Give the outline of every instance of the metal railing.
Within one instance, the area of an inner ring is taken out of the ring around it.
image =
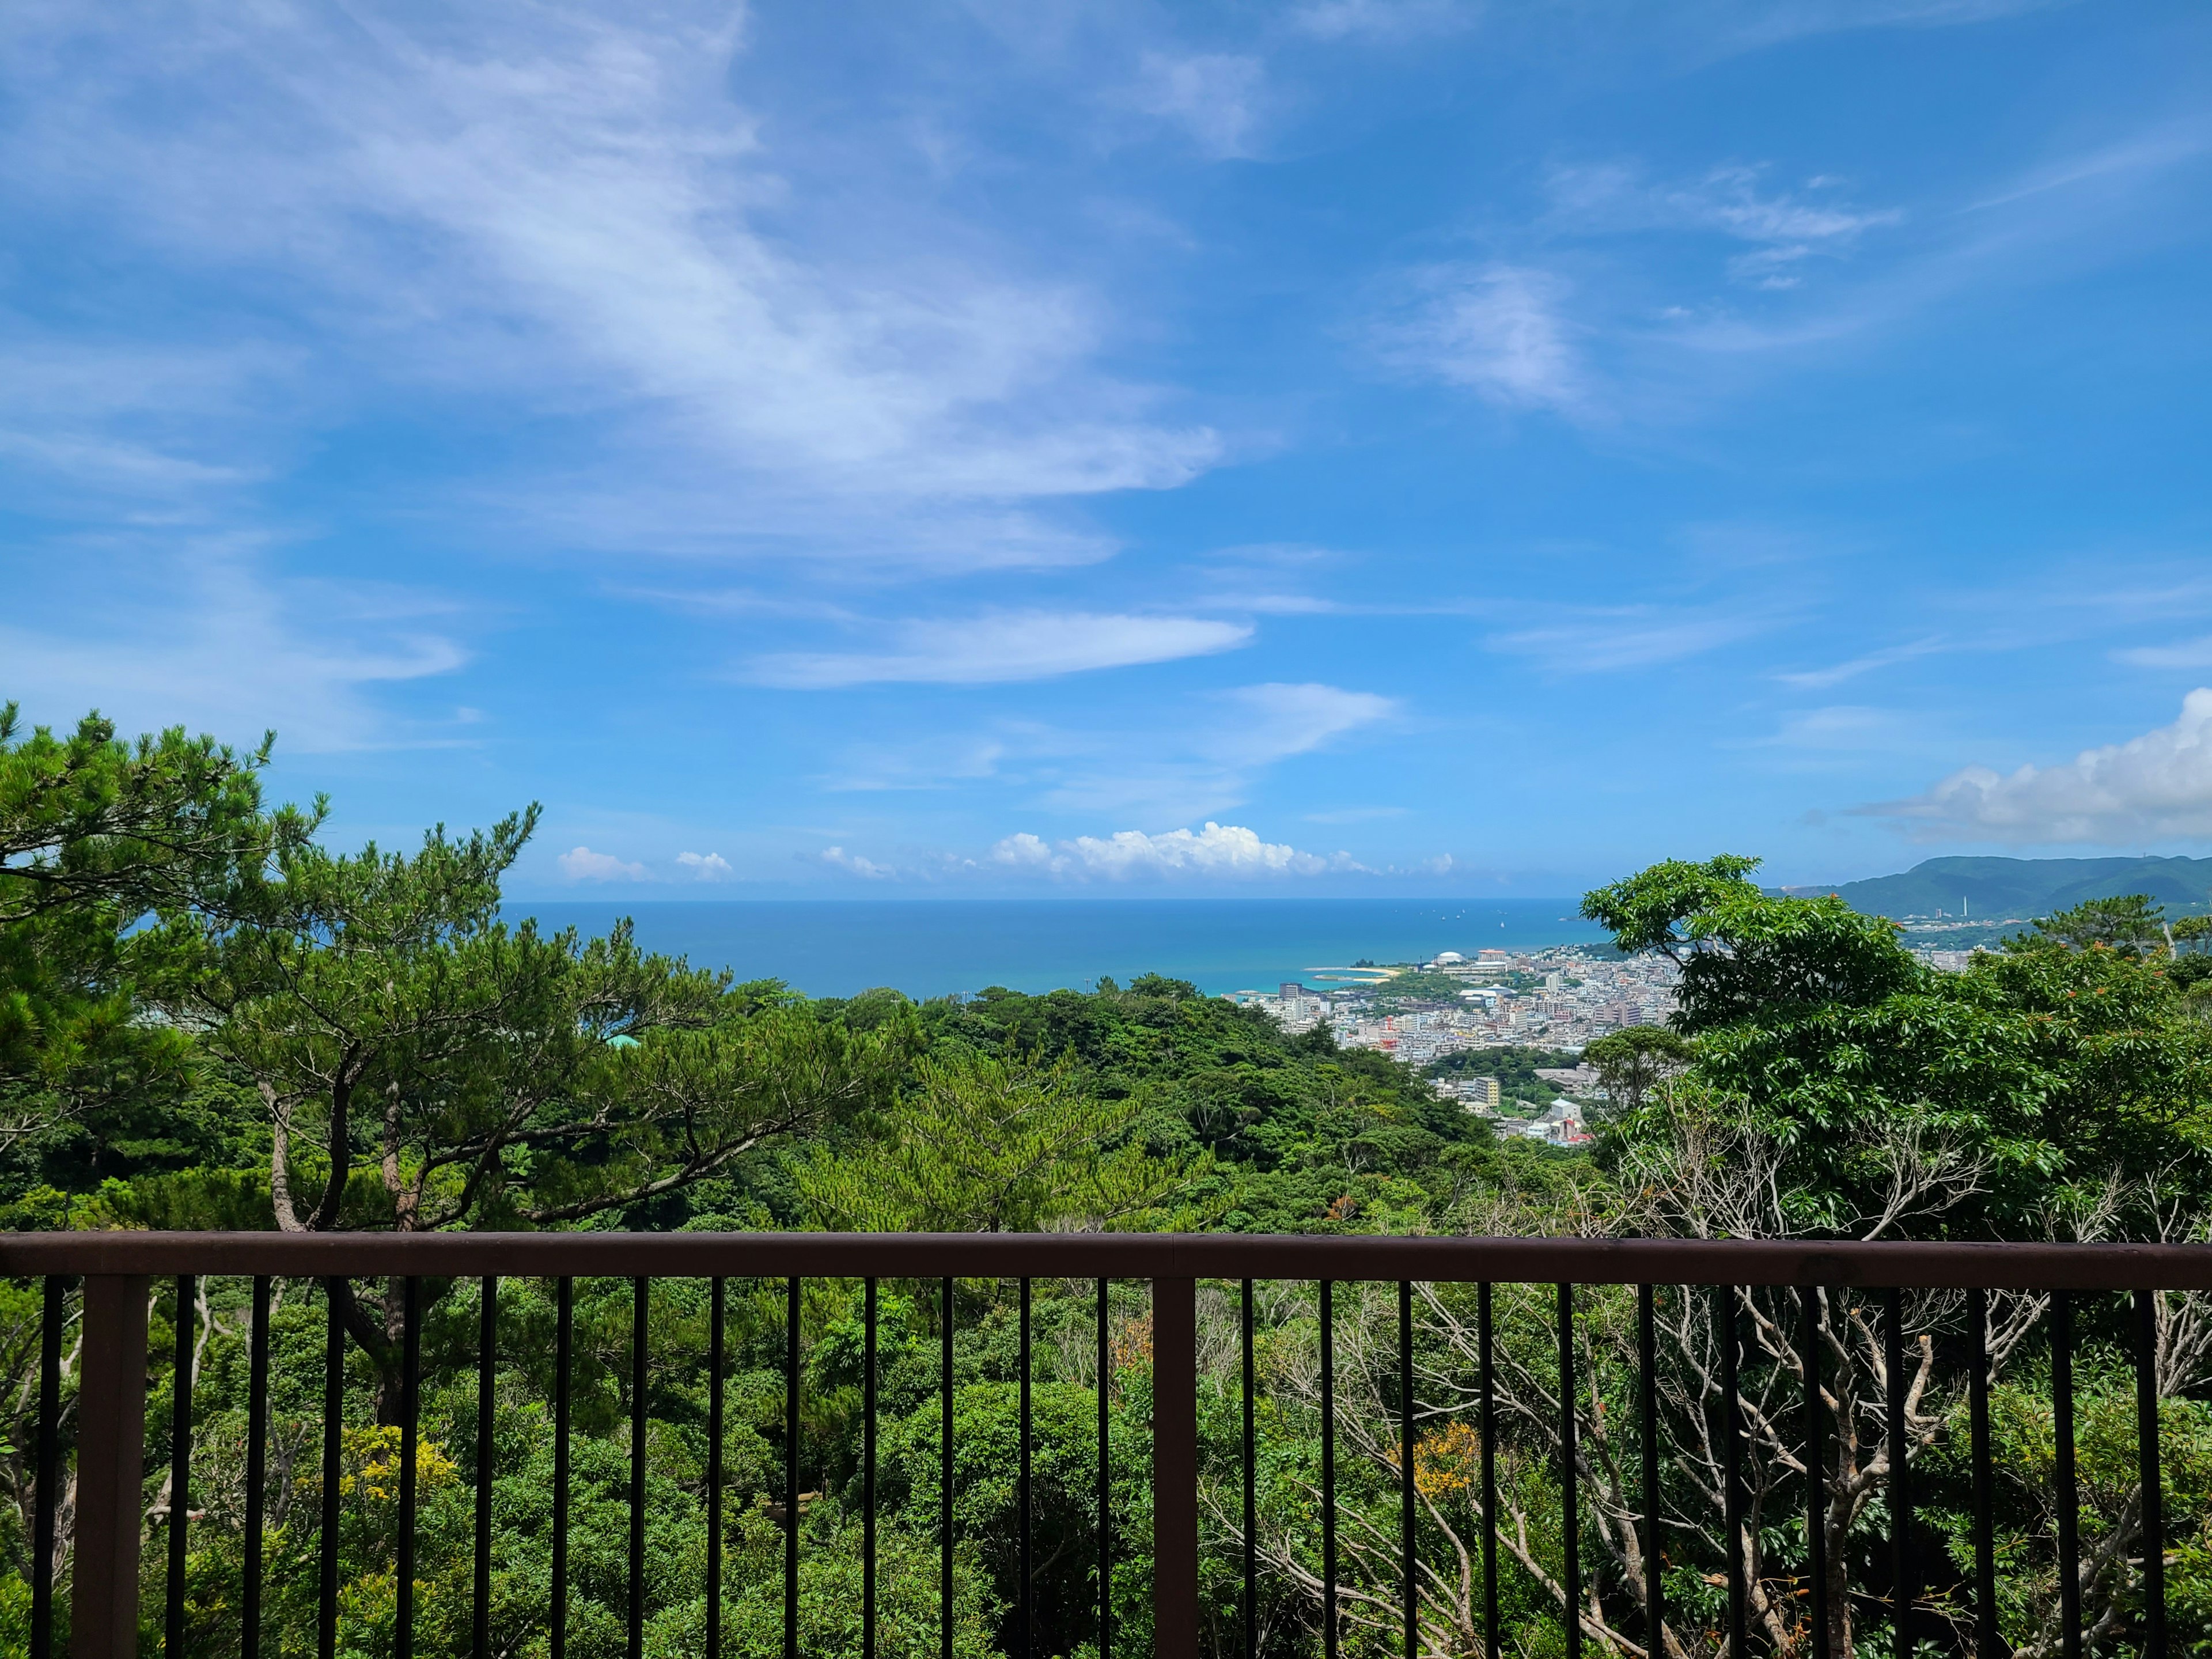
[[[1242,1454],[1239,1650],[1258,1652],[1254,1281],[1318,1285],[1322,1647],[1334,1659],[1340,1637],[1334,1290],[1349,1283],[1396,1285],[1399,1562],[1405,1655],[1419,1659],[1413,1287],[1478,1285],[1482,1646],[1500,1654],[1496,1467],[1500,1435],[1492,1356],[1492,1286],[1554,1285],[1565,1651],[1578,1659],[1585,1639],[1575,1372],[1577,1287],[1636,1287],[1642,1585],[1633,1585],[1646,1652],[1665,1624],[1654,1287],[1711,1287],[1729,1336],[1718,1344],[1728,1570],[1725,1647],[1730,1659],[1748,1657],[1738,1298],[1755,1289],[1800,1291],[1803,1468],[1826,1475],[1835,1427],[1820,1359],[1824,1296],[1847,1289],[1878,1293],[1886,1372],[1892,1595],[1902,1606],[1913,1577],[1902,1292],[1941,1289],[1967,1297],[1973,1548],[1970,1647],[1978,1659],[1999,1658],[1985,1317],[1990,1291],[2051,1294],[2051,1390],[2058,1449],[2057,1527],[2064,1654],[2082,1651],[2073,1388],[2075,1298],[2085,1293],[2130,1293],[2140,1489],[2141,1651],[2164,1659],[2166,1645],[2155,1323],[2159,1293],[2212,1291],[2212,1246],[1855,1243],[1640,1240],[1117,1235],[445,1234],[441,1236],[107,1233],[0,1237],[0,1276],[43,1279],[28,1659],[51,1659],[62,1468],[62,1353],[73,1281],[82,1279],[70,1635],[75,1659],[125,1659],[138,1653],[149,1296],[155,1279],[175,1279],[180,1311],[200,1277],[252,1279],[241,1641],[243,1659],[260,1659],[271,1279],[387,1279],[402,1286],[395,1655],[412,1659],[422,1280],[481,1279],[471,1648],[488,1659],[494,1546],[489,1497],[499,1281],[550,1280],[556,1294],[550,1652],[562,1659],[567,1624],[574,1282],[580,1277],[632,1282],[628,1655],[644,1653],[649,1284],[678,1277],[711,1284],[704,1659],[721,1655],[726,1283],[784,1280],[783,1650],[799,1659],[802,1279],[864,1282],[862,1654],[877,1650],[878,1281],[941,1286],[939,1537],[942,1654],[953,1654],[954,1281],[1019,1281],[1018,1654],[1036,1626],[1031,1553],[1031,1280],[1093,1281],[1097,1291],[1097,1654],[1112,1653],[1107,1369],[1109,1281],[1151,1282],[1153,1652],[1164,1659],[1197,1659],[1200,1634],[1197,1287],[1202,1280],[1233,1286],[1239,1314]],[[185,1585],[192,1467],[192,1335],[180,1316],[173,1386],[163,1652],[185,1659]],[[318,1648],[336,1655],[345,1328],[333,1295],[325,1353]],[[1811,1652],[1830,1659],[1819,1480],[1806,1480]],[[1913,1651],[1912,1620],[1896,1618],[1899,1659]]]

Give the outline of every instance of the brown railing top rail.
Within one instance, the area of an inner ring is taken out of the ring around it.
[[[167,1233],[116,1231],[0,1235],[0,1273],[501,1276],[840,1277],[1116,1277],[1529,1283],[1805,1285],[2049,1290],[2212,1290],[2212,1244],[1735,1241],[1656,1239],[1122,1234],[528,1233]]]

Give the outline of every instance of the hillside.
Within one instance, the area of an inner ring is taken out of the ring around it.
[[[1860,912],[1901,918],[1966,914],[1973,918],[2031,917],[2098,897],[2143,892],[2163,903],[2171,915],[2212,908],[2212,858],[2152,857],[2032,860],[1984,856],[1947,856],[1926,860],[1904,873],[1856,881],[1830,888],[1801,887],[1786,890],[1802,895],[1832,890]]]

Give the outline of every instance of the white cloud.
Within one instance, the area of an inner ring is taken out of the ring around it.
[[[1347,854],[1322,857],[1285,844],[1266,842],[1251,829],[1207,821],[1199,831],[1182,829],[1156,834],[1128,830],[1103,837],[1083,836],[1050,844],[1025,831],[1005,838],[992,848],[992,860],[1002,866],[1073,878],[1116,880],[1188,878],[1267,878],[1361,870]]]
[[[1473,390],[1491,401],[1510,407],[1540,408],[1581,418],[1595,413],[1589,379],[1575,345],[1575,330],[1562,314],[1566,286],[1563,280],[1540,270],[1494,263],[1485,267],[1435,266],[1413,274],[1413,299],[1396,317],[1376,326],[1375,342],[1385,360],[1402,371]]]
[[[1000,864],[1033,868],[1050,868],[1054,857],[1049,844],[1030,832],[1018,832],[1000,841],[992,849],[992,858]]]
[[[1400,705],[1389,696],[1317,684],[1266,684],[1238,688],[1186,702],[1176,721],[1127,732],[1084,734],[1038,732],[1030,735],[1029,747],[1042,752],[1057,740],[1065,765],[1052,771],[1053,785],[1039,797],[1039,804],[1057,811],[1172,821],[1218,814],[1243,804],[1256,774],[1283,760],[1324,748],[1346,735],[1393,716]]]
[[[1729,4],[1713,20],[1723,43],[1738,51],[1756,50],[1806,35],[1872,28],[1933,28],[1974,25],[2066,3],[2069,0],[1781,0],[1780,3],[1749,8]]]
[[[2043,769],[2026,764],[2008,775],[1984,767],[1962,768],[1919,796],[1863,810],[1904,821],[1919,840],[1987,840],[2024,844],[2075,842],[2136,846],[2148,840],[2212,836],[2212,690],[2200,688],[2187,694],[2176,722],[2125,742],[2083,751],[2069,763]]]
[[[1233,710],[1231,720],[1210,732],[1203,746],[1213,757],[1238,766],[1258,766],[1320,748],[1339,736],[1392,715],[1399,707],[1395,700],[1374,693],[1349,690],[1322,684],[1270,683],[1232,690],[1222,698]]]
[[[1835,199],[1836,182],[1826,179],[1810,180],[1800,191],[1761,189],[1763,168],[1744,166],[1719,167],[1692,180],[1650,183],[1632,166],[1614,164],[1556,169],[1551,179],[1554,220],[1585,232],[1614,233],[1661,229],[1705,230],[1754,246],[1728,262],[1730,276],[1756,287],[1783,289],[1799,284],[1799,267],[1813,257],[1844,253],[1868,229],[1895,224],[1904,217],[1899,210],[1856,210]]]
[[[1018,562],[1058,527],[1026,522],[1012,506],[1107,490],[1175,487],[1217,463],[1223,445],[1205,426],[1162,417],[1160,390],[1122,382],[1097,366],[1116,329],[1103,297],[1076,280],[1041,276],[981,227],[908,187],[900,146],[813,152],[732,98],[740,9],[680,3],[645,14],[609,4],[368,16],[301,8],[22,8],[9,17],[0,89],[14,105],[9,185],[100,222],[142,256],[205,283],[298,313],[316,347],[285,371],[301,400],[388,393],[500,401],[509,417],[590,416],[611,463],[572,490],[566,478],[517,480],[514,498],[581,496],[607,526],[658,521],[729,540],[769,531],[873,549],[871,531],[894,545],[956,524],[969,565]],[[65,431],[27,460],[83,474],[182,465]],[[1195,60],[1184,118],[1224,139],[1240,130],[1229,61]],[[806,168],[836,167],[836,211],[808,212]],[[994,547],[1001,517],[1020,548]]]
[[[2124,648],[2112,653],[2114,659],[2129,665],[2150,669],[2194,669],[2212,667],[2212,635],[2206,635],[2166,646]]]
[[[1143,56],[1137,77],[1126,96],[1132,109],[1183,129],[1204,154],[1224,159],[1247,154],[1246,143],[1255,121],[1255,105],[1264,82],[1264,70],[1258,58],[1230,54],[1175,54],[1148,51]]]
[[[603,882],[623,880],[641,881],[651,879],[647,869],[641,864],[625,861],[614,855],[594,851],[585,846],[580,845],[559,855],[556,862],[564,876],[570,880]]]
[[[1550,672],[1566,673],[1623,671],[1681,660],[1752,636],[1775,625],[1778,619],[1766,612],[1680,612],[1650,607],[1633,607],[1489,636],[1484,643],[1492,650],[1528,657]]]
[[[910,730],[873,731],[866,742],[847,746],[821,782],[834,791],[939,790],[976,780],[994,779],[1035,793],[1035,804],[1059,811],[1172,823],[1220,815],[1242,804],[1255,775],[1278,762],[1327,747],[1397,714],[1401,704],[1388,696],[1323,684],[1270,683],[1184,697],[1174,719],[1136,726],[1067,726],[1003,714],[979,731],[947,731],[924,720]]]
[[[1913,728],[1913,722],[1895,710],[1855,705],[1832,705],[1791,715],[1784,720],[1776,732],[1759,741],[1759,746],[1799,750],[1854,752],[1876,750],[1893,754]]]
[[[1030,611],[990,613],[970,618],[905,622],[894,626],[892,648],[877,653],[777,653],[755,657],[746,666],[746,677],[762,684],[798,689],[827,689],[875,683],[989,684],[1038,679],[1081,672],[1153,663],[1234,649],[1249,642],[1254,631],[1249,625],[1196,617]]]
[[[878,880],[894,878],[898,874],[894,867],[877,863],[863,856],[848,853],[842,846],[832,846],[823,850],[820,856],[823,862],[866,879]]]
[[[1308,0],[1291,11],[1291,25],[1300,33],[1328,42],[1360,37],[1392,40],[1453,32],[1471,26],[1479,15],[1480,6],[1464,0]]]
[[[684,850],[677,855],[676,863],[695,880],[711,883],[730,879],[735,875],[732,866],[720,854],[711,853],[704,854]]]
[[[16,586],[10,620],[0,625],[0,661],[10,683],[6,695],[24,698],[40,721],[70,720],[95,706],[128,728],[149,729],[179,724],[248,744],[273,726],[284,755],[432,745],[453,742],[463,719],[406,720],[380,712],[370,701],[372,690],[451,674],[467,663],[470,653],[441,626],[453,619],[436,599],[361,585],[282,580],[270,575],[256,552],[210,538],[178,538],[191,556],[178,560],[106,549],[79,549],[70,563],[74,580],[50,600],[27,573]]]
[[[1942,648],[1943,641],[1932,638],[1878,650],[1821,669],[1775,673],[1773,678],[1784,684],[1804,690],[1824,690],[1863,674],[1932,653]]]

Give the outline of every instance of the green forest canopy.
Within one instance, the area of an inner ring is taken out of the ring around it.
[[[2059,915],[1960,973],[1936,973],[1842,899],[1764,894],[1747,858],[1656,864],[1585,898],[1622,950],[1662,951],[1681,965],[1674,1031],[1622,1044],[1624,1091],[1586,1156],[1504,1140],[1409,1069],[1156,975],[1035,996],[996,988],[917,1005],[890,990],[817,1000],[641,951],[624,928],[595,939],[507,924],[498,891],[535,813],[402,853],[325,849],[320,809],[271,809],[259,793],[267,757],[171,732],[128,744],[95,719],[67,735],[0,724],[0,1218],[12,1227],[1178,1228],[1286,1232],[1601,1231],[1836,1237],[2203,1237],[2212,1188],[2212,1070],[2203,956],[2182,956],[2109,906]],[[957,1291],[961,1651],[1003,1649],[1011,1592],[1005,1449],[1013,1381],[1005,1287],[979,1282]],[[850,1652],[856,1417],[854,1287],[817,1284],[806,1302],[809,1652]],[[886,1297],[886,1604],[918,1650],[933,1644],[933,1291],[891,1285]],[[675,1652],[696,1633],[702,1332],[698,1285],[654,1287],[654,1640]],[[1311,1310],[1295,1287],[1270,1287],[1262,1313],[1272,1643],[1287,1655],[1310,1643]],[[1081,1651],[1095,1390],[1087,1286],[1040,1286],[1040,1419],[1056,1583],[1051,1653]],[[577,1655],[615,1651],[623,1480],[624,1288],[582,1288]],[[501,1616],[521,1651],[544,1601],[545,1286],[518,1282],[501,1304]],[[775,1651],[780,1591],[769,1496],[781,1458],[776,1305],[744,1292],[731,1399],[742,1430],[727,1515],[735,1651]],[[342,1292],[362,1425],[349,1436],[349,1650],[386,1644],[395,1297],[359,1281]],[[428,1622],[459,1640],[463,1540],[476,1477],[470,1285],[441,1286],[429,1311],[425,1459]],[[193,1533],[193,1615],[213,1643],[234,1610],[238,1547],[221,1497],[242,1401],[237,1285],[216,1283],[193,1316],[210,1337],[198,1385],[215,1518]],[[2162,1369],[2171,1448],[2179,1595],[2212,1597],[2212,1430],[2203,1408],[2212,1338]],[[2039,1509],[2032,1348],[1998,1378],[2021,1411],[2006,1516],[2014,1640],[2035,1640],[2053,1614],[2047,1506]],[[1430,1547],[1448,1550],[1470,1523],[1454,1434],[1464,1428],[1464,1308],[1441,1292],[1421,1316],[1442,1414],[1423,1451]],[[1929,1348],[1916,1437],[1928,1559],[1945,1559],[1957,1374],[1948,1346]],[[1118,1288],[1109,1383],[1120,1468],[1141,1470],[1150,1406],[1142,1295]],[[1350,1503],[1390,1513],[1386,1390],[1356,1366],[1342,1393]],[[320,1292],[296,1285],[278,1311],[278,1432],[307,1431],[319,1362]],[[1523,1529],[1506,1575],[1516,1615],[1557,1638],[1556,1538]],[[21,1629],[27,1430],[9,1425],[0,1635]],[[1709,1620],[1716,1534],[1692,1482],[1682,1488],[1680,1620]],[[1144,1639],[1143,1483],[1129,1472],[1115,1596],[1130,1643]],[[2087,1316],[2083,1409],[2124,1426],[2130,1388],[2106,1327]],[[1880,1522],[1883,1467],[1838,1471],[1831,1561]],[[1522,1522],[1543,1516],[1553,1457],[1534,1411],[1507,1448]],[[2124,1559],[2131,1510],[2121,1449],[2088,1447],[2117,1473],[2089,1495],[2085,1526]],[[1506,1297],[1508,1385],[1539,1397],[1541,1313]],[[0,1286],[0,1323],[20,1419],[36,1292]],[[1582,1312],[1594,1378],[1630,1351],[1615,1301],[1590,1292]],[[282,1507],[273,1550],[303,1564],[314,1547],[313,1505]],[[1686,1313],[1670,1359],[1697,1419],[1699,1327]],[[1494,1050],[1451,1062],[1518,1080],[1556,1054]],[[305,1570],[278,1578],[284,1644],[306,1629]],[[1796,1604],[1781,1595],[1757,1609],[1773,1644],[1796,1641]],[[1446,1643],[1471,1615],[1440,1586],[1423,1613]],[[2130,1579],[2116,1567],[2094,1591],[2124,1632]],[[1786,1447],[1750,1449],[1786,1514]],[[1835,1386],[1865,1386],[1878,1357],[1844,1344]],[[1804,1548],[1784,1528],[1758,1547],[1784,1577]],[[1856,1639],[1874,1640],[1887,1613],[1853,1603]],[[1214,1375],[1208,1457],[1229,1455]],[[1389,1583],[1389,1562],[1354,1553],[1345,1571]],[[1640,1581],[1620,1559],[1606,1594],[1632,1600]],[[1347,1291],[1352,1327],[1395,1316]]]

